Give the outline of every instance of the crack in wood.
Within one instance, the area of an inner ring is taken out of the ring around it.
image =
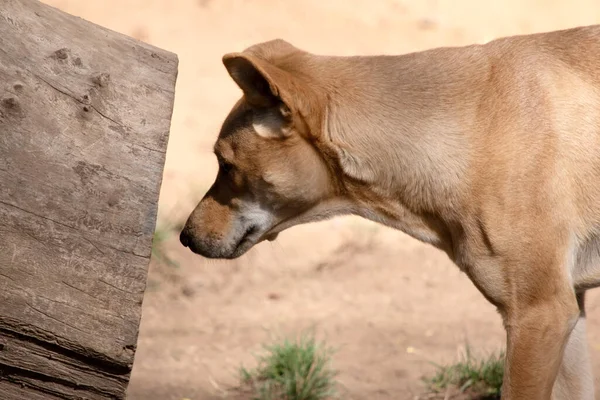
[[[68,287],[69,287],[82,293],[90,297],[95,299],[95,297],[89,293],[63,280],[61,283]]]
[[[104,246],[113,250],[119,252],[137,257],[143,258],[146,259],[150,259],[150,256],[146,256],[144,255],[138,254],[131,250],[122,249],[115,247],[109,245],[103,244]]]
[[[99,252],[103,255],[105,254],[94,242],[84,236],[81,236],[83,240],[84,240],[90,244]]]
[[[52,222],[69,229],[77,231],[78,229],[72,226],[53,219],[49,217],[46,217],[4,201],[0,200],[0,205],[3,205],[14,208],[23,212],[48,221]],[[100,245],[108,248],[115,251],[127,254],[146,259],[148,259],[151,257],[135,253],[133,250],[122,249],[105,244],[100,243]],[[104,255],[107,254],[101,250],[96,243],[89,239],[84,236],[79,236],[84,240],[90,244],[99,252]],[[40,240],[36,238],[25,232],[19,232],[20,233],[25,233],[33,239],[43,244]],[[13,231],[7,231],[13,233],[18,233]]]
[[[1,276],[8,279],[9,280],[15,283],[17,282],[13,279],[13,278],[8,275],[4,274],[0,272],[0,276]]]
[[[104,284],[113,288],[124,293],[129,294],[135,294],[133,293],[118,287],[102,279],[98,279],[98,281],[104,283]]]
[[[64,89],[61,89],[51,83],[38,75],[31,74],[48,85],[48,86],[62,94],[71,98],[77,102],[91,108],[102,117],[112,122],[118,126],[129,130],[129,127],[119,122],[102,112],[96,107],[92,104],[88,102],[84,101],[73,94]],[[139,144],[140,143],[126,142],[133,146],[138,147],[154,152],[161,154],[166,154],[166,150],[157,149]]]
[[[33,306],[28,302],[24,303],[31,309],[45,316],[50,319],[63,325],[67,326],[80,332],[85,334],[89,334],[90,332],[85,331],[64,321],[60,320],[37,308]]]
[[[14,338],[23,342],[28,342],[38,346],[46,350],[50,353],[58,354],[67,358],[78,361],[78,364],[84,365],[96,371],[115,377],[123,376],[125,380],[131,369],[129,363],[107,358],[104,354],[100,353],[88,348],[83,348],[73,343],[69,344],[63,339],[36,327],[29,326],[30,334],[24,333],[22,327],[19,331],[12,328],[15,324],[8,320],[0,317],[0,334],[1,336]],[[47,338],[45,340],[41,339],[43,335]]]
[[[85,313],[89,311],[82,308],[77,307],[67,302],[61,301],[56,299],[52,299],[38,294],[38,295],[35,297],[43,299],[49,302],[58,304],[77,310]]]
[[[81,293],[84,294],[93,299],[96,300],[96,297],[78,287],[75,286],[65,281],[61,281],[60,283]],[[86,312],[86,310],[81,309],[72,305],[68,303],[55,300],[48,299],[42,296],[38,296],[45,299],[46,299],[50,301],[53,301],[59,304],[62,304],[75,309]],[[108,310],[102,310],[107,313],[106,314],[118,319],[123,320],[123,317],[120,315],[109,313]],[[134,294],[132,293],[126,292],[126,293],[130,294]]]
[[[100,395],[109,399],[115,398],[115,394],[101,389],[97,387],[59,378],[27,369],[8,365],[0,362],[0,377],[17,384],[25,384],[33,388],[38,391],[67,399],[78,400],[87,396],[81,392],[86,392]],[[52,390],[48,383],[55,383],[67,388],[74,389],[78,394],[71,395],[63,390]]]
[[[61,226],[68,228],[72,230],[78,230],[74,227],[69,225],[53,219],[52,218],[40,215],[33,212],[17,206],[13,204],[0,200],[0,204],[3,205],[13,208],[34,216],[54,223]]]
[[[55,85],[46,80],[40,76],[32,73],[33,77],[34,76],[58,92],[71,98],[79,103],[92,108],[95,111],[101,116],[106,119],[114,123],[123,128],[128,128],[125,125],[108,116],[102,112],[97,109],[94,105],[79,98],[73,94],[64,89],[59,88]]]
[[[138,144],[133,143],[129,142],[132,146],[136,146],[147,150],[153,152],[155,152],[161,154],[166,154],[166,151],[160,150],[145,146],[141,144],[137,143]]]

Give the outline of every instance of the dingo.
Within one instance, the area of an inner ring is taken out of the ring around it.
[[[594,399],[594,390],[585,332],[584,291],[600,285],[600,25],[552,32],[504,38],[481,45],[437,49],[397,56],[340,57],[313,55],[278,39],[223,56],[225,68],[244,93],[225,121],[214,149],[220,168],[215,182],[188,219],[179,239],[194,252],[209,258],[237,258],[262,240],[271,240],[288,227],[345,214],[355,214],[400,230],[446,252],[502,315],[507,334],[507,351],[502,399]]]

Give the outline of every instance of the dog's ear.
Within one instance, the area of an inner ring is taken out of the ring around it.
[[[229,74],[243,92],[246,99],[250,105],[258,107],[268,107],[276,105],[279,102],[286,103],[281,94],[282,81],[290,79],[285,72],[263,60],[251,54],[241,53],[230,53],[223,56],[223,62]]]
[[[321,112],[323,108],[321,97],[310,79],[310,74],[298,72],[303,64],[306,54],[279,39],[265,44],[256,45],[242,52],[225,54],[222,59],[225,66],[231,77],[242,90],[246,101],[251,107],[262,108],[270,108],[280,118],[279,123],[286,128],[284,136],[288,136],[295,131],[305,136],[315,135],[320,132]],[[285,60],[281,67],[272,60]]]

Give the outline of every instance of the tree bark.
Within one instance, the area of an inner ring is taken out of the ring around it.
[[[1,400],[82,399],[124,399],[134,358],[161,183],[174,100],[178,63],[176,55],[108,30],[33,0],[1,0],[0,13],[0,396]]]

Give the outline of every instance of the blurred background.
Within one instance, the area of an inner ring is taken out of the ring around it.
[[[177,54],[180,60],[174,112],[161,193],[155,246],[144,304],[139,342],[128,395],[129,400],[218,399],[226,386],[235,382],[240,365],[252,364],[254,352],[269,338],[310,329],[337,349],[334,361],[346,399],[415,399],[424,389],[419,377],[434,370],[432,363],[451,362],[466,342],[479,351],[496,351],[504,345],[504,334],[499,316],[444,254],[405,235],[356,218],[346,218],[294,228],[280,235],[276,243],[264,243],[236,261],[206,261],[180,246],[176,231],[213,181],[218,167],[211,150],[224,117],[241,94],[222,66],[221,55],[273,38],[282,38],[303,49],[317,53],[337,55],[370,54],[398,54],[435,47],[483,43],[500,36],[544,31],[600,23],[600,3],[596,0],[149,0],[42,0],[49,5]],[[600,319],[598,295],[592,291],[588,297],[589,338],[597,382],[600,377]]]

